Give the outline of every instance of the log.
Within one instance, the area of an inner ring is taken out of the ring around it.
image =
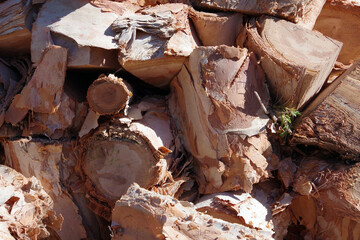
[[[259,0],[255,1],[243,0],[238,1],[224,0],[195,0],[193,1],[201,7],[206,7],[212,9],[226,11],[234,11],[250,15],[254,15],[256,16],[266,14],[274,16],[285,19],[304,26],[311,30],[314,25],[317,18],[326,0],[307,0],[303,1],[299,0],[265,0],[267,1]]]
[[[170,112],[175,121],[185,148],[193,155],[200,170],[198,174],[200,185],[199,189],[200,193],[211,193],[241,189],[250,193],[253,185],[269,175],[265,169],[268,165],[267,160],[272,154],[271,145],[266,136],[264,129],[269,119],[263,111],[253,91],[257,91],[266,105],[269,100],[269,96],[265,81],[264,73],[258,64],[254,54],[248,53],[247,49],[224,46],[216,47],[199,47],[192,53],[181,70],[171,83],[171,93],[169,101]]]
[[[87,100],[91,109],[100,115],[105,115],[114,114],[125,108],[129,103],[132,96],[132,89],[130,85],[122,79],[111,74],[107,76],[100,74],[99,78],[92,83],[87,92]]]
[[[36,177],[42,184],[46,193],[50,196],[54,203],[54,209],[64,217],[63,226],[61,231],[56,231],[60,238],[72,240],[86,238],[86,234],[78,208],[74,203],[71,197],[66,190],[62,188],[62,183],[60,177],[62,170],[61,164],[64,155],[63,146],[70,143],[63,143],[50,140],[42,140],[33,138],[32,140],[24,139],[3,141],[3,145],[5,152],[6,164],[10,166],[27,177]]]
[[[117,45],[113,40],[115,33],[109,28],[112,22],[117,18],[117,14],[110,12],[102,12],[100,8],[96,7],[85,0],[52,0],[46,2],[42,7],[34,24],[32,31],[31,56],[34,63],[38,65],[41,59],[42,52],[48,45],[53,44],[68,48],[69,50],[69,60],[67,64],[69,68],[102,69],[118,70],[119,66],[117,60]],[[81,28],[75,28],[72,26],[81,26]]]
[[[156,87],[167,87],[170,81],[180,70],[185,59],[197,45],[195,41],[188,17],[189,7],[184,4],[165,4],[139,10],[136,14],[130,13],[124,14],[117,19],[112,25],[113,30],[117,33],[116,38],[120,47],[118,60],[124,69],[144,81]]]
[[[360,5],[354,1],[346,0],[327,0],[316,22],[314,29],[318,31],[327,36],[337,40],[343,43],[343,46],[340,52],[339,56],[337,60],[338,61],[346,65],[351,64],[352,62],[360,59],[360,47],[357,40],[360,38],[360,26],[357,24],[352,24],[360,21]]]
[[[360,102],[358,95],[360,88],[360,61],[358,61],[321,93],[308,107],[297,121],[294,127],[294,134],[291,142],[294,144],[299,144],[314,145],[325,149],[331,151],[339,153],[344,159],[348,159],[352,161],[360,161],[360,138],[359,140],[360,130],[359,122],[360,116]]]
[[[294,190],[300,194],[292,200],[290,207],[293,214],[295,223],[305,226],[311,237],[321,239],[358,239],[360,235],[360,209],[359,205],[360,197],[359,190],[360,182],[359,177],[360,171],[360,167],[359,163],[352,165],[346,165],[323,160],[312,157],[308,157],[303,160],[300,165],[295,177]]]
[[[0,4],[0,56],[19,56],[30,53],[31,34],[32,16],[33,12],[30,0],[22,1],[24,0],[9,0],[5,1],[1,1]]]
[[[86,185],[88,192],[90,202],[89,207],[98,215],[110,220],[111,207],[113,207],[115,203],[126,191],[133,182],[137,182],[141,186],[145,188],[150,188],[158,184],[165,182],[171,176],[168,170],[172,159],[164,157],[171,152],[173,138],[170,127],[170,121],[164,99],[158,98],[147,98],[137,104],[130,106],[129,112],[127,116],[120,118],[116,118],[99,126],[93,133],[83,137],[81,141],[81,145],[84,153],[81,164],[82,170],[86,179]]]
[[[27,178],[13,169],[3,165],[0,165],[0,189],[1,193],[0,202],[0,216],[1,214],[0,231],[1,239],[7,240],[24,239],[59,239],[57,235],[52,233],[51,229],[61,229],[63,219],[61,215],[57,216],[53,208],[53,202],[49,195],[44,190],[39,181],[34,177]]]
[[[212,13],[202,12],[191,9],[190,13],[190,17],[194,25],[196,31],[201,42],[205,46],[215,46],[222,45],[235,46],[236,42],[236,39],[239,34],[241,29],[243,29],[243,15],[238,13]]]
[[[247,32],[247,39],[246,46],[260,57],[261,66],[263,67],[269,84],[269,89],[274,99],[275,104],[294,108],[298,109],[302,109],[311,99],[315,95],[319,92],[331,71],[339,54],[342,45],[340,42],[324,36],[320,33],[311,31],[295,24],[282,20],[270,17],[260,17],[258,20],[254,19],[250,21]]]
[[[265,231],[252,229],[242,225],[227,222],[196,211],[194,206],[189,202],[181,202],[171,197],[162,195],[141,188],[136,184],[131,185],[126,194],[117,201],[112,212],[112,229],[113,235],[112,240],[121,239],[137,240],[140,239],[196,239],[202,240],[207,239],[225,239],[232,240],[245,238],[264,239],[273,239],[270,231]]]

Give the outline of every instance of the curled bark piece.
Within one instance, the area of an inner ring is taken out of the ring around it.
[[[319,92],[331,71],[334,65],[340,51],[342,43],[324,36],[318,32],[314,32],[292,23],[282,20],[270,17],[260,17],[258,20],[254,19],[250,22],[247,33],[247,39],[246,46],[252,51],[261,57],[260,61],[269,83],[270,91],[275,99],[276,104],[301,109],[313,96]]]
[[[0,165],[0,189],[1,193],[0,200],[0,213],[1,217],[0,228],[1,239],[11,240],[20,239],[46,239],[49,237],[52,239],[58,239],[56,233],[51,235],[50,227],[56,230],[60,230],[63,220],[61,215],[57,217],[53,209],[53,202],[49,195],[44,190],[39,181],[34,177],[28,178],[8,167]]]
[[[118,18],[112,25],[113,30],[117,33],[116,38],[120,47],[119,56],[119,62],[125,69],[142,80],[156,87],[167,87],[170,81],[180,69],[186,57],[189,56],[196,45],[189,22],[188,15],[189,7],[184,4],[164,4],[156,6],[142,9],[135,14],[131,13],[125,14]]]
[[[112,114],[116,113],[125,108],[125,107],[129,102],[132,96],[132,90],[129,84],[128,84],[122,79],[111,74],[107,76],[102,75],[96,80],[92,83],[87,92],[87,98],[90,108],[95,112],[101,115]]]
[[[224,46],[218,47],[199,47],[192,53],[180,72],[171,83],[171,95],[169,101],[169,108],[178,128],[185,147],[195,158],[201,170],[199,174],[202,178],[200,185],[200,193],[209,193],[242,189],[250,193],[253,184],[258,182],[261,178],[266,177],[267,158],[271,155],[271,145],[263,131],[269,119],[264,113],[253,91],[257,91],[267,105],[269,97],[262,68],[257,64],[254,54],[248,54],[246,49]]]
[[[127,239],[131,240],[140,239],[178,239],[182,240],[195,239],[203,240],[208,239],[225,239],[232,240],[244,238],[265,239],[272,239],[270,231],[266,231],[251,229],[243,225],[230,223],[196,211],[194,206],[188,202],[181,202],[173,198],[151,192],[139,187],[137,184],[133,184],[128,190],[126,194],[117,201],[112,212],[112,222],[113,240],[120,239]]]
[[[291,21],[296,23],[299,22],[304,22],[310,26],[314,24],[316,18],[320,13],[320,11],[324,3],[324,0],[274,0],[241,0],[237,1],[227,0],[194,0],[194,2],[203,7],[208,7],[214,9],[226,11],[235,11],[250,15],[259,15],[266,14],[271,15]]]
[[[360,131],[359,121],[360,117],[360,100],[358,96],[360,89],[360,61],[357,61],[356,63],[322,92],[309,106],[298,120],[294,127],[295,131],[291,143],[296,144],[316,145],[329,151],[334,151],[340,153],[343,158],[353,161],[360,161]]]
[[[82,220],[77,207],[65,189],[62,188],[62,184],[60,180],[60,176],[62,169],[60,165],[63,160],[63,145],[69,143],[64,143],[52,141],[20,139],[5,141],[3,144],[5,152],[6,164],[10,166],[27,177],[36,177],[44,187],[44,189],[53,201],[53,208],[64,217],[63,227],[61,231],[58,228],[57,233],[61,239],[66,239],[73,240],[86,238],[86,234],[82,224]]]
[[[127,117],[112,120],[112,122],[100,125],[91,136],[85,136],[82,140],[82,145],[84,148],[84,156],[82,162],[82,168],[87,180],[87,186],[91,203],[90,206],[94,212],[109,220],[110,217],[110,207],[114,206],[115,201],[121,197],[132,183],[136,182],[145,188],[149,188],[165,181],[169,176],[168,168],[170,163],[165,158],[172,146],[172,134],[170,128],[170,119],[163,99],[152,98],[148,98],[138,104],[130,106],[129,113]]]
[[[243,27],[243,15],[238,13],[209,13],[197,11],[191,9],[190,13],[190,17],[194,25],[199,38],[204,46],[214,46],[223,45],[234,46],[236,39],[240,32]]]

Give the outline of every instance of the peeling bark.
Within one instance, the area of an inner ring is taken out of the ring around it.
[[[98,127],[91,135],[87,136],[82,139],[82,145],[84,149],[84,156],[82,162],[82,169],[86,177],[86,185],[89,191],[90,208],[96,213],[106,219],[110,219],[110,208],[114,205],[115,201],[125,194],[128,187],[134,182],[145,188],[150,188],[158,184],[163,183],[171,176],[168,170],[171,159],[165,159],[166,155],[171,152],[173,138],[170,127],[170,121],[165,103],[162,99],[148,98],[137,104],[130,106],[128,116],[121,118],[115,118],[109,123],[105,123]]]
[[[255,96],[254,91],[259,93],[265,104],[268,103],[269,98],[264,75],[253,54],[248,54],[247,50],[233,47],[222,46],[218,47],[200,47],[192,53],[180,72],[171,83],[171,95],[169,101],[169,108],[178,128],[185,147],[195,158],[199,168],[200,193],[210,193],[242,189],[250,193],[253,184],[268,176],[266,169],[268,164],[267,160],[271,155],[271,145],[263,131],[268,120]]]
[[[358,95],[360,88],[360,61],[358,61],[340,77],[336,80],[317,97],[309,106],[298,120],[294,128],[295,129],[292,141],[293,144],[300,144],[315,145],[330,151],[334,151],[340,153],[344,159],[348,159],[352,161],[360,161],[360,128],[359,124],[360,114],[360,101]]]
[[[112,213],[112,222],[113,240],[120,239],[168,239],[197,239],[201,240],[206,239],[225,239],[230,240],[243,238],[268,239],[272,239],[271,234],[267,231],[251,229],[243,225],[230,223],[196,211],[194,206],[188,202],[181,202],[173,198],[154,193],[141,188],[137,184],[133,184],[128,190],[126,195],[122,196],[116,203]]]
[[[8,167],[1,165],[0,168],[0,189],[1,193],[0,202],[0,216],[1,214],[0,231],[1,239],[7,240],[24,239],[29,239],[33,240],[40,239],[46,239],[49,237],[53,239],[58,239],[57,234],[51,234],[50,228],[61,230],[62,220],[63,220],[61,215],[57,216],[53,209],[53,202],[49,195],[44,190],[39,181],[34,177],[25,178],[23,175]]]
[[[118,40],[119,48],[119,61],[123,68],[142,80],[156,87],[167,87],[170,81],[179,71],[185,59],[192,51],[197,46],[189,23],[188,16],[189,9],[187,5],[181,4],[164,4],[153,7],[142,9],[135,14],[131,13],[122,15],[112,25],[113,30],[117,33],[116,39]]]
[[[334,65],[340,51],[342,43],[324,36],[318,32],[314,32],[292,23],[274,18],[270,17],[261,17],[257,20],[253,19],[248,26],[246,46],[260,57],[260,61],[268,80],[270,89],[276,104],[300,109],[306,105],[312,97],[318,93],[329,75]]]

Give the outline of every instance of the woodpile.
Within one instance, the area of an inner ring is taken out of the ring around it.
[[[360,47],[359,40],[360,0],[267,0],[263,1],[195,0],[5,0],[0,2],[0,239],[113,240],[180,239],[360,239],[360,99]]]

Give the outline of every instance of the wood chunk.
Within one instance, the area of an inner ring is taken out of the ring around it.
[[[118,40],[119,48],[119,61],[123,68],[147,83],[157,87],[167,87],[170,81],[180,70],[185,59],[197,45],[194,38],[188,17],[189,7],[184,4],[164,4],[140,10],[135,14],[131,13],[125,14],[118,18],[112,25],[113,30],[117,33],[116,39]]]
[[[360,28],[359,24],[354,24],[360,22],[360,4],[350,0],[327,0],[316,22],[314,29],[326,35],[343,43],[343,46],[337,60],[338,61],[344,64],[351,64],[352,62],[360,59],[360,47],[358,43],[358,39],[360,39]]]
[[[285,19],[291,21],[295,23],[301,23],[307,25],[311,29],[316,20],[316,18],[320,13],[325,1],[323,0],[265,0],[241,0],[237,1],[225,0],[194,0],[195,3],[202,7],[207,7],[213,9],[227,11],[235,11],[246,14],[251,15],[259,15],[266,14],[274,16]]]
[[[170,175],[168,171],[171,159],[165,159],[166,155],[171,152],[173,138],[170,127],[170,120],[164,100],[159,98],[148,98],[137,104],[130,106],[128,116],[121,118],[115,118],[109,123],[105,123],[99,126],[91,135],[83,137],[82,141],[82,145],[84,149],[84,156],[82,162],[82,170],[86,177],[88,192],[90,200],[90,208],[97,214],[109,220],[111,208],[114,204],[116,200],[126,193],[127,188],[134,182],[145,188],[149,188],[161,183],[165,182]]]
[[[311,185],[310,191],[306,194],[302,194],[306,191],[299,191],[301,195],[293,199],[290,207],[294,217],[294,221],[305,226],[313,238],[326,239],[358,239],[360,235],[360,208],[359,204],[360,200],[360,164],[350,165],[345,165],[338,163],[331,163],[311,157],[303,160],[296,175],[297,185]]]
[[[210,193],[242,189],[250,193],[253,184],[259,182],[261,178],[266,177],[267,158],[272,154],[271,145],[266,136],[264,129],[269,119],[264,113],[253,91],[257,91],[266,105],[270,99],[265,82],[264,74],[253,53],[248,53],[247,50],[223,45],[218,47],[199,47],[192,53],[180,72],[171,83],[171,95],[169,101],[169,107],[185,147],[195,158],[200,170],[200,193]]]
[[[96,129],[99,125],[98,124],[98,120],[100,116],[99,114],[90,109],[89,110],[88,112],[81,128],[78,135],[80,138],[89,133],[92,129]]]
[[[122,239],[136,240],[141,239],[177,239],[181,240],[190,239],[197,239],[201,240],[210,239],[223,239],[232,240],[245,238],[264,239],[273,239],[270,231],[265,231],[252,229],[242,225],[227,222],[196,211],[194,206],[189,202],[181,202],[173,198],[151,192],[139,187],[137,184],[131,185],[126,194],[117,201],[112,212],[112,230],[114,234],[111,240]]]
[[[194,25],[199,38],[204,46],[215,46],[222,45],[235,46],[236,39],[240,32],[243,27],[243,15],[238,13],[208,13],[204,12],[196,11],[192,9],[190,12],[190,17]]]
[[[298,120],[294,128],[295,129],[292,141],[293,144],[298,144],[315,145],[330,151],[334,151],[340,153],[343,158],[355,161],[360,161],[360,128],[359,124],[360,114],[360,99],[357,97],[360,90],[360,61],[358,61],[340,77],[336,80],[317,97],[309,106]]]
[[[272,95],[276,104],[301,109],[308,103],[311,98],[319,92],[331,71],[339,54],[342,44],[337,41],[324,36],[320,33],[311,31],[292,23],[282,20],[270,17],[261,17],[257,20],[253,19],[249,25],[247,33],[247,47],[261,57],[260,61],[266,75]]]
[[[87,92],[87,100],[91,109],[98,114],[103,115],[118,113],[120,110],[124,109],[129,102],[132,96],[132,91],[131,86],[122,79],[111,74],[107,76],[102,75],[96,80],[92,83]]]
[[[109,28],[112,22],[117,18],[117,14],[110,12],[102,12],[101,9],[94,6],[86,0],[49,0],[43,5],[34,24],[32,31],[32,37],[31,54],[32,60],[36,65],[40,63],[42,51],[50,44],[54,44],[69,48],[69,56],[68,67],[72,68],[111,69],[118,69],[119,67],[117,60],[117,45],[113,40],[115,33]],[[72,26],[82,26],[77,29]]]
[[[0,200],[0,213],[1,217],[0,228],[1,239],[11,240],[20,239],[48,239],[48,237],[52,239],[58,239],[56,234],[52,234],[51,228],[56,230],[60,230],[63,220],[61,214],[57,217],[53,209],[53,202],[49,195],[44,190],[39,181],[34,177],[27,178],[14,170],[6,166],[0,165],[0,189],[1,193]]]
[[[18,56],[30,53],[31,33],[32,16],[31,18],[32,11],[31,0],[8,0],[6,1],[1,1],[0,4],[0,56]]]
[[[3,142],[5,152],[6,162],[11,167],[20,172],[25,176],[30,177],[34,176],[38,179],[44,187],[44,189],[50,196],[53,200],[54,204],[54,209],[64,217],[63,227],[62,230],[57,232],[61,239],[77,240],[79,239],[86,238],[86,233],[82,224],[82,220],[79,214],[78,209],[69,195],[66,190],[62,189],[62,184],[60,180],[60,175],[62,170],[60,165],[62,161],[63,151],[63,145],[61,142],[37,140],[20,139],[18,140],[10,140]]]

